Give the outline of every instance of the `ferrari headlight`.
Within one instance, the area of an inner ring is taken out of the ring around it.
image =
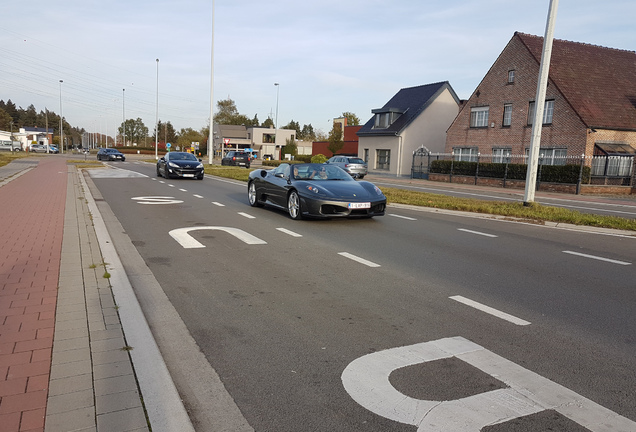
[[[307,185],[309,186],[306,186],[309,191],[314,193],[319,194],[320,192],[319,188],[315,187],[317,186]]]
[[[381,195],[382,195],[382,191],[376,186],[374,184],[374,187],[376,194]]]

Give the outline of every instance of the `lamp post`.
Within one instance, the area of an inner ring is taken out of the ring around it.
[[[277,97],[276,108],[275,127],[275,138],[274,142],[275,146],[275,150],[276,152],[277,144],[277,124],[278,116],[279,96],[279,83],[274,83],[277,89]]]
[[[156,111],[155,132],[155,159],[158,160],[158,103],[159,73],[159,60],[157,57],[156,61],[157,69],[156,77],[157,75],[156,84]]]
[[[211,66],[210,89],[210,108],[209,131],[207,150],[208,152],[208,162],[211,166],[213,162],[214,151],[215,152],[214,146],[213,133],[213,123],[214,99],[213,95],[214,83],[214,24],[215,4],[214,0],[212,2],[212,24],[211,47]]]
[[[122,126],[123,130],[122,137],[122,146],[125,146],[125,141],[126,137],[125,136],[126,129],[125,122],[125,88],[121,90],[123,94],[122,101],[122,121],[123,119]]]
[[[63,80],[59,80],[60,86],[60,148],[62,152],[63,154],[64,152],[63,131],[63,124],[62,103],[62,86]]]

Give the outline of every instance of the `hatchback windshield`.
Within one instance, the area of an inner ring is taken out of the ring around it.
[[[365,162],[360,158],[349,158],[349,163],[356,164],[364,164]]]
[[[195,161],[197,160],[196,156],[190,153],[174,153],[170,154],[169,159],[174,160],[191,160]]]

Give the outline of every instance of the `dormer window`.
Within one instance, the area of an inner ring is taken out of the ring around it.
[[[373,129],[386,129],[398,119],[403,113],[403,111],[396,109],[390,109],[383,109],[371,110],[375,115],[374,124]]]

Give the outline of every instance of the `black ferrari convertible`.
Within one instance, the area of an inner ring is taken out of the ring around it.
[[[367,218],[385,215],[386,198],[378,187],[367,181],[356,181],[345,171],[337,166],[321,164],[290,164],[284,163],[275,169],[259,169],[250,173],[248,184],[248,198],[251,206],[261,206],[268,204],[287,211],[292,219],[300,219],[304,217],[326,218],[353,217]]]

